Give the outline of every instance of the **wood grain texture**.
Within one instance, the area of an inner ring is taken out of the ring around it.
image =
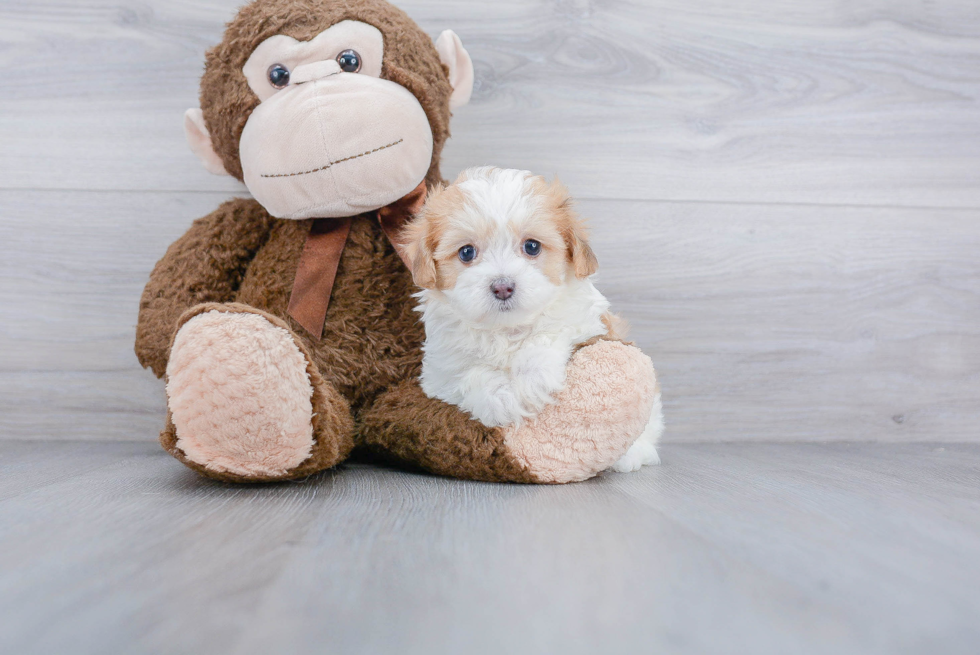
[[[3,320],[0,335],[0,433],[4,437],[152,440],[160,432],[165,404],[162,384],[138,365],[133,350],[139,298],[152,267],[169,245],[187,229],[193,219],[208,213],[227,197],[223,194],[187,193],[174,194],[0,191],[0,294]]]
[[[474,57],[478,81],[472,105],[458,110],[443,166],[447,177],[469,165],[497,164],[559,174],[580,199],[602,265],[600,287],[633,325],[633,337],[655,360],[663,382],[668,428],[661,467],[560,488],[468,483],[352,464],[301,482],[247,488],[212,483],[184,468],[154,444],[166,407],[161,383],[137,365],[132,349],[138,299],[152,265],[189,224],[243,187],[205,173],[183,143],[181,114],[195,103],[204,50],[216,42],[240,0],[0,0],[0,63],[13,74],[0,99],[0,652],[380,653],[664,652],[973,654],[980,639],[980,11],[974,0],[763,0],[759,2],[607,0],[398,1],[430,34],[455,28]],[[691,443],[729,441],[846,441],[855,443]]]
[[[432,34],[451,26],[463,36],[477,63],[475,102],[458,112],[445,173],[472,164],[495,163],[561,173],[591,219],[602,264],[602,288],[634,325],[633,336],[654,358],[664,382],[669,441],[790,440],[980,441],[980,322],[977,209],[980,190],[980,118],[976,98],[980,80],[980,11],[964,0],[834,3],[702,4],[563,1],[468,3],[415,0],[401,4]],[[32,83],[7,85],[0,97],[0,439],[152,439],[165,411],[161,384],[136,366],[131,347],[139,293],[154,262],[189,223],[243,187],[206,174],[185,148],[180,126],[183,109],[194,104],[204,48],[216,41],[238,2],[16,2],[0,1],[0,60]],[[689,198],[696,202],[624,201],[619,198]]]
[[[653,358],[663,383],[669,441],[793,440],[980,441],[980,257],[977,211],[596,201],[584,201],[578,208],[591,222],[601,267],[599,287],[633,326],[632,336]],[[193,219],[210,211],[225,197],[217,193],[0,192],[0,294],[6,319],[0,335],[0,436],[10,439],[151,439],[161,427],[165,409],[162,384],[137,365],[132,349],[138,300],[151,266]]]
[[[560,174],[581,197],[608,198],[980,207],[980,12],[973,0],[879,0],[792,2],[777,0],[751,3],[620,0],[502,0],[491,3],[408,0],[398,3],[432,34],[451,27],[461,35],[476,62],[477,86],[473,104],[458,111],[444,165],[447,175],[469,165],[497,164]],[[207,175],[187,151],[181,132],[182,111],[195,105],[204,49],[215,43],[238,2],[6,0],[0,4],[0,63],[23,79],[0,93],[0,187],[19,188],[233,191],[235,183]]]
[[[150,445],[2,442],[0,446],[0,479],[39,460],[47,463],[47,477],[0,501],[0,651],[22,653],[189,652],[212,653],[327,652],[358,653],[726,652],[739,653],[973,653],[980,634],[976,618],[980,612],[980,450],[977,445],[783,444],[670,445],[663,449],[664,465],[559,488],[458,482],[357,465],[296,483],[247,488],[207,482]]]
[[[650,354],[663,380],[668,440],[927,440],[978,441],[980,434],[980,214],[975,211],[906,210],[808,206],[681,204],[590,201],[580,207],[594,225],[594,242],[600,261],[600,288],[633,324],[633,337]]]

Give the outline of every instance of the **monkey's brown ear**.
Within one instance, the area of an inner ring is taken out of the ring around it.
[[[450,109],[453,110],[468,103],[471,98],[474,82],[474,71],[472,61],[468,53],[463,46],[459,37],[451,30],[445,30],[438,38],[435,44],[442,62],[449,70],[449,81],[453,88],[453,92],[450,98]]]
[[[225,168],[223,163],[213,149],[210,136],[204,121],[202,109],[194,108],[186,111],[184,118],[184,128],[188,143],[191,149],[199,158],[208,172],[217,175],[229,175]]]

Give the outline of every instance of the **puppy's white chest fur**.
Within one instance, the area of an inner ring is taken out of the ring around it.
[[[436,290],[425,290],[418,294],[426,333],[421,380],[422,389],[428,395],[459,406],[487,426],[510,426],[537,415],[564,386],[566,365],[576,345],[608,332],[602,318],[609,308],[609,303],[588,279],[572,279],[562,285],[557,295],[530,324],[514,326],[477,323],[460,316],[444,293]]]

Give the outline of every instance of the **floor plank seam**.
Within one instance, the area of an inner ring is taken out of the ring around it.
[[[707,206],[712,205],[750,207],[758,206],[791,208],[795,207],[841,209],[855,209],[907,211],[948,211],[959,212],[980,211],[980,205],[954,205],[948,206],[917,204],[838,203],[793,202],[758,200],[703,200],[688,198],[649,198],[577,194],[574,199],[581,201],[611,203],[641,203]],[[48,193],[136,194],[183,195],[187,194],[204,195],[225,195],[229,198],[251,198],[247,191],[231,191],[192,189],[173,189],[169,188],[153,189],[75,188],[41,187],[0,187],[0,192]]]

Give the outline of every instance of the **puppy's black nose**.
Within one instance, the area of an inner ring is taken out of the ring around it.
[[[505,300],[511,297],[514,293],[516,285],[512,279],[508,278],[501,278],[491,282],[491,289],[495,297],[500,300]]]

